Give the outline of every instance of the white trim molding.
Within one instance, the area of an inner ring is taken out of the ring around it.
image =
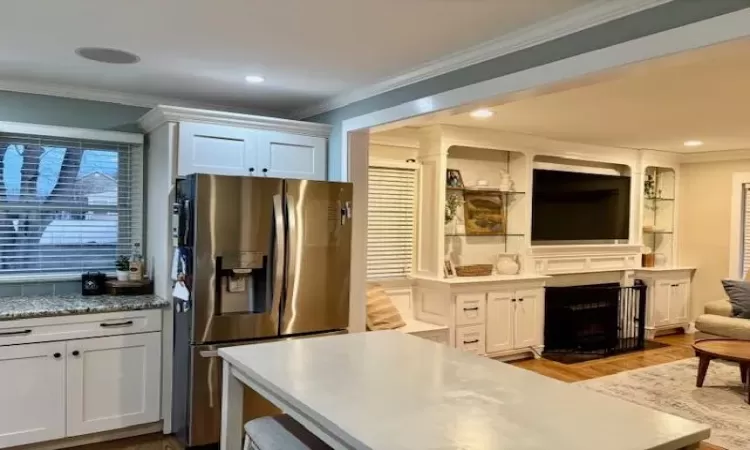
[[[730,150],[719,150],[715,151],[679,154],[679,162],[683,164],[729,161],[750,159],[750,149],[732,149]]]
[[[6,91],[40,95],[117,104],[137,107],[152,108],[162,104],[168,104],[189,107],[229,110],[239,112],[246,112],[252,108],[240,108],[231,106],[198,102],[181,99],[100,89],[60,84],[35,82],[7,79],[0,79],[0,91]],[[253,108],[253,113],[274,116],[283,116],[282,112]]]
[[[544,20],[497,38],[435,60],[397,76],[386,79],[372,85],[353,90],[347,93],[337,95],[318,104],[295,111],[289,116],[295,119],[304,119],[339,108],[390,91],[492,59],[545,43],[576,32],[667,3],[672,0],[600,0],[574,9],[550,19]]]
[[[13,122],[0,122],[0,133],[34,135],[76,139],[123,143],[139,145],[143,145],[144,139],[144,134],[79,128],[43,125]]]
[[[730,208],[731,214],[729,228],[730,235],[729,254],[729,273],[726,275],[731,279],[741,279],[743,278],[741,261],[742,257],[743,228],[743,215],[744,217],[743,204],[744,193],[743,184],[750,184],[750,172],[735,172],[732,177],[731,203]]]
[[[147,134],[168,122],[196,122],[239,127],[286,132],[293,134],[329,138],[331,131],[331,125],[309,122],[305,122],[276,118],[230,112],[187,108],[176,106],[159,105],[139,119],[139,124]]]

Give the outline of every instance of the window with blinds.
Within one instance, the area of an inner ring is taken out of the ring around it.
[[[406,277],[410,273],[413,257],[415,226],[417,172],[415,168],[370,166],[368,177],[368,221],[367,274],[368,280],[380,280]]]
[[[80,273],[86,271],[113,271],[116,256],[130,254],[133,244],[142,240],[142,147],[133,145],[41,136],[0,134],[0,276],[7,275]]]
[[[742,253],[741,257],[742,271],[739,277],[745,277],[750,269],[750,184],[746,183],[742,185],[743,190],[742,203]]]

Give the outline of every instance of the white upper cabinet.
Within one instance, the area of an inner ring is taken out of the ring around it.
[[[137,334],[67,341],[67,436],[74,436],[156,422],[160,419],[161,353],[161,333]]]
[[[0,348],[0,448],[9,447],[65,437],[65,342],[46,343],[4,346]]]
[[[327,146],[331,128],[329,125],[242,114],[167,106],[159,106],[142,117],[139,122],[142,128],[149,133],[169,123],[176,124],[175,143],[171,148],[155,148],[149,147],[149,151],[166,151],[177,160],[177,176],[184,176],[194,173],[239,176],[259,176],[316,180],[325,180],[327,176]]]
[[[261,169],[261,174],[269,177],[317,180],[326,180],[326,159],[327,141],[323,138],[297,135],[268,131],[259,132],[258,145],[258,165]]]
[[[178,176],[184,176],[194,173],[203,173],[221,175],[253,175],[257,159],[257,132],[249,129],[207,124],[183,122],[179,127]]]

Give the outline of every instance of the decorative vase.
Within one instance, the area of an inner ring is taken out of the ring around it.
[[[496,264],[496,269],[498,274],[505,275],[514,275],[518,273],[520,268],[519,260],[517,254],[512,254],[509,253],[505,254],[498,254],[498,261]]]
[[[129,270],[116,270],[116,277],[117,281],[129,281],[129,277],[130,273]]]
[[[513,182],[508,172],[504,170],[500,170],[499,175],[499,182],[498,189],[502,191],[509,192],[513,190]]]

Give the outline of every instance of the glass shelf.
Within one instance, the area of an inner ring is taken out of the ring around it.
[[[673,198],[655,197],[644,197],[645,200],[650,201],[655,201],[653,202],[660,201],[672,202],[676,199]]]
[[[487,193],[492,194],[515,195],[522,195],[526,192],[514,191],[505,191],[497,189],[486,189],[470,188],[450,187],[446,187],[446,190],[451,191],[461,192],[468,193]]]
[[[445,237],[459,237],[463,236],[468,237],[477,237],[481,238],[494,237],[498,238],[513,237],[524,237],[526,234],[506,233],[502,234],[482,235],[468,235],[465,233],[445,233]]]

